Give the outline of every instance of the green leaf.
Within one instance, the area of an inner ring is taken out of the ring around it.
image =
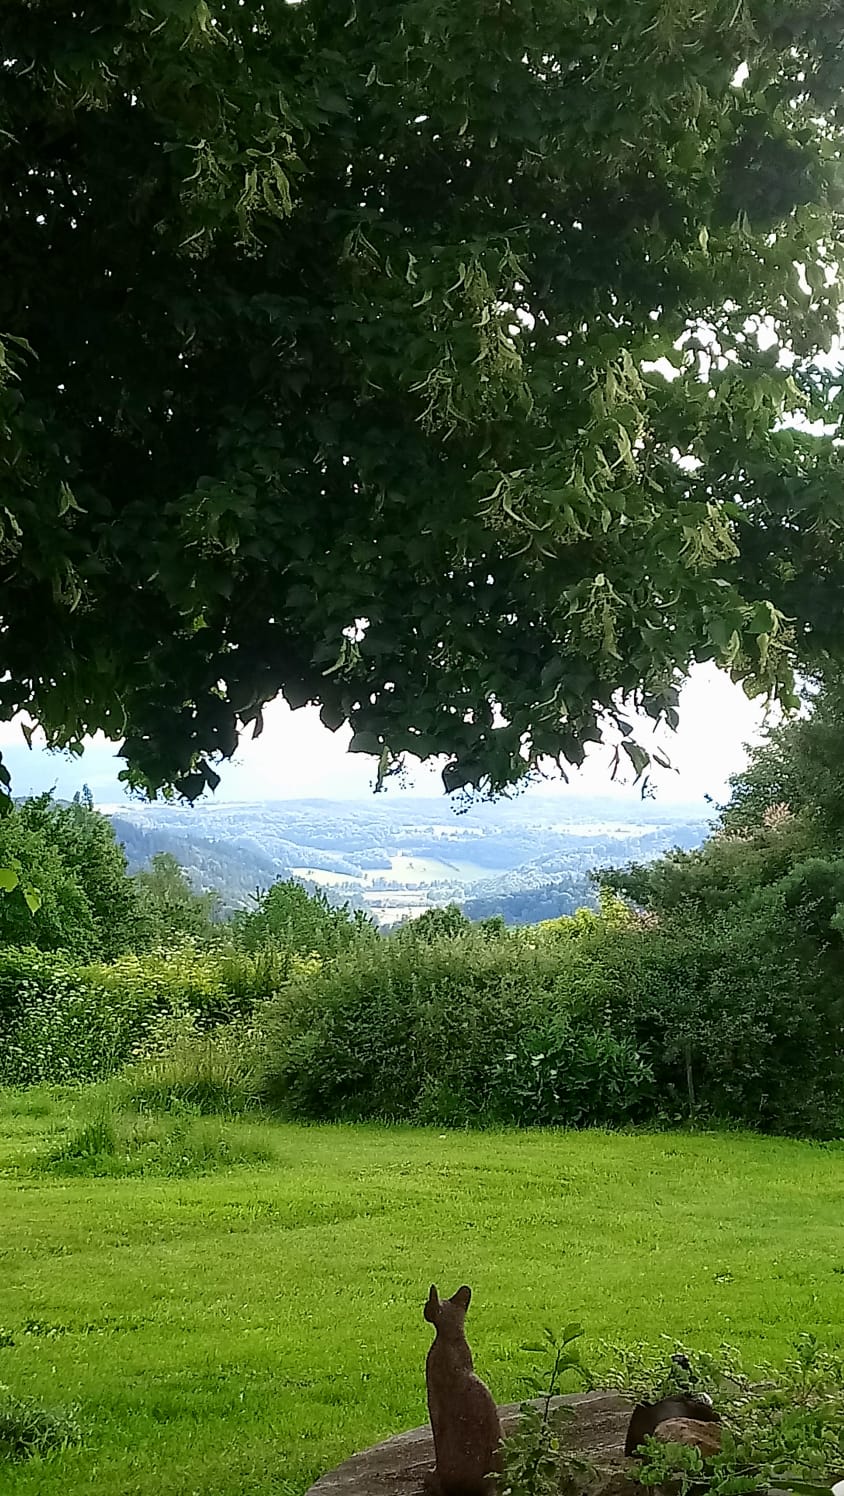
[[[579,1322],[571,1322],[564,1327],[561,1333],[560,1339],[562,1344],[565,1345],[581,1337],[584,1333],[584,1326]]]
[[[679,772],[671,762],[670,760],[661,750],[655,749],[652,755],[654,762],[660,767],[673,772]]]
[[[301,709],[313,699],[313,692],[310,686],[301,681],[291,679],[285,684],[284,691],[285,699],[292,710]]]
[[[60,493],[58,513],[61,518],[69,511],[74,511],[78,513],[83,513],[74,496],[72,491],[66,482],[60,483]]]
[[[637,781],[647,768],[650,762],[650,756],[647,751],[635,742],[626,740],[620,745],[631,761],[636,773]]]
[[[19,875],[12,867],[0,867],[0,891],[11,892],[15,890],[19,883]]]
[[[752,635],[769,634],[776,623],[776,613],[770,603],[762,601],[755,604],[748,618],[746,626]]]
[[[335,732],[343,726],[347,719],[347,713],[339,704],[325,702],[320,711],[320,720],[329,731]]]
[[[23,896],[30,911],[34,915],[41,908],[42,902],[42,896],[38,889],[31,885],[23,885],[22,890]]]

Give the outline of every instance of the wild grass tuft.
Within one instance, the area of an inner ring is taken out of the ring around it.
[[[202,1114],[237,1116],[258,1106],[256,1060],[259,1037],[256,1023],[242,1020],[207,1031],[198,1031],[190,1016],[169,1023],[166,1032],[158,1032],[123,1075],[120,1090],[125,1102],[141,1111],[178,1111],[187,1106]]]
[[[178,1110],[174,1106],[164,1115],[145,1114],[132,1118],[115,1111],[101,1110],[89,1119],[78,1124],[35,1161],[36,1171],[64,1176],[121,1177],[140,1175],[183,1177],[266,1163],[272,1154],[258,1142],[234,1138],[221,1123],[202,1116],[199,1109],[183,1102]]]
[[[0,1386],[0,1460],[18,1461],[61,1452],[81,1443],[82,1437],[75,1409],[51,1408],[36,1399],[16,1397],[8,1387]]]

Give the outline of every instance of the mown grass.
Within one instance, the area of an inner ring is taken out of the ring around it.
[[[356,1449],[425,1419],[423,1363],[430,1335],[420,1310],[431,1280],[450,1292],[465,1279],[476,1290],[469,1323],[477,1364],[502,1400],[517,1396],[526,1359],[518,1347],[545,1325],[581,1318],[590,1344],[675,1338],[710,1349],[725,1341],[740,1346],[749,1364],[782,1359],[795,1335],[808,1328],[834,1343],[844,1327],[844,1148],[732,1135],[460,1134],[369,1127],[301,1128],[267,1121],[220,1121],[232,1153],[266,1161],[191,1176],[73,1177],[44,1170],[44,1160],[79,1129],[91,1101],[35,1092],[0,1099],[0,1365],[0,1378],[17,1396],[76,1406],[86,1443],[45,1459],[0,1466],[2,1496],[94,1493],[98,1496],[252,1496],[302,1492],[314,1477]]]

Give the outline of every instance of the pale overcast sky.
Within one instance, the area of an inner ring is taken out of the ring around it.
[[[375,763],[366,756],[347,754],[348,730],[330,734],[321,724],[316,710],[306,708],[294,713],[280,700],[266,709],[264,734],[256,741],[244,738],[235,761],[221,769],[222,781],[215,798],[230,801],[311,798],[366,798],[371,792]],[[680,728],[675,735],[663,729],[656,738],[645,729],[638,735],[645,744],[659,743],[679,772],[654,771],[659,801],[698,805],[707,794],[718,802],[726,796],[728,776],[744,764],[743,743],[757,739],[765,716],[760,702],[748,702],[742,691],[712,666],[698,668],[683,693]],[[98,804],[113,804],[121,793],[115,777],[122,765],[114,756],[114,748],[103,739],[94,740],[81,760],[47,753],[36,745],[30,753],[17,723],[0,724],[0,748],[13,777],[13,792],[19,796],[55,787],[58,794],[66,797],[87,781]],[[609,784],[609,749],[596,748],[581,773],[572,775],[570,786],[549,784],[541,792],[567,795],[604,793],[630,798],[638,796],[638,789]],[[439,771],[433,766],[413,766],[409,791],[390,785],[389,794],[442,795]]]

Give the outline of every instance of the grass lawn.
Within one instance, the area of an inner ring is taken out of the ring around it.
[[[740,1346],[749,1363],[783,1358],[794,1335],[807,1328],[834,1342],[844,1327],[844,1148],[732,1135],[452,1134],[403,1129],[294,1127],[269,1123],[213,1122],[238,1146],[264,1148],[271,1161],[199,1177],[62,1178],[33,1174],[29,1165],[56,1123],[48,1102],[0,1099],[0,1324],[16,1342],[0,1349],[0,1382],[19,1394],[79,1405],[87,1445],[44,1462],[0,1466],[1,1496],[95,1493],[99,1496],[249,1496],[303,1492],[312,1479],[352,1451],[425,1419],[423,1363],[431,1333],[420,1312],[431,1280],[448,1293],[467,1280],[476,1292],[468,1323],[477,1365],[501,1400],[517,1397],[526,1359],[518,1347],[544,1326],[581,1318],[590,1344],[676,1337],[709,1349],[724,1341]]]

